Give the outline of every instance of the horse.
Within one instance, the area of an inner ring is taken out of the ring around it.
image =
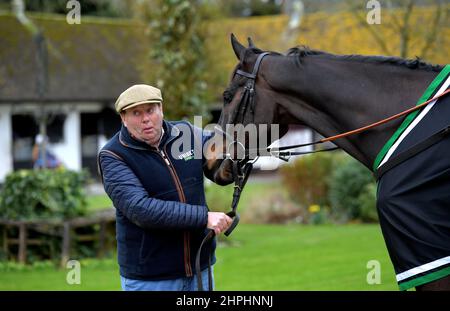
[[[281,137],[287,132],[289,123],[306,125],[325,137],[352,130],[399,113],[410,108],[418,101],[425,89],[443,72],[444,66],[428,64],[417,58],[413,60],[387,56],[337,55],[304,47],[291,48],[286,54],[262,51],[255,46],[250,38],[248,48],[242,44],[231,34],[231,45],[239,62],[233,71],[231,81],[223,95],[224,103],[217,128],[225,129],[228,124],[279,124]],[[432,163],[440,163],[440,180],[444,191],[428,201],[442,201],[430,219],[414,221],[414,215],[400,208],[404,214],[395,211],[395,192],[400,182],[391,182],[397,176],[406,175],[405,171],[411,166],[408,161],[398,163],[391,171],[387,171],[378,181],[377,209],[384,238],[393,264],[400,289],[433,290],[450,290],[450,177],[450,156],[442,157],[442,152],[431,159]],[[371,170],[376,170],[388,152],[380,154],[408,117],[404,116],[353,135],[345,135],[334,141],[337,146]],[[219,185],[226,185],[233,181],[232,159],[223,155],[230,154],[225,139],[230,135],[221,130],[216,132],[207,149],[207,160],[204,167],[205,175]],[[440,148],[450,150],[449,137],[444,135],[435,142],[429,144],[416,151],[424,154],[445,142]],[[413,233],[417,223],[417,231],[424,231],[426,237]],[[430,123],[448,122],[448,114],[440,121]],[[248,141],[242,141],[241,146],[248,147]],[[409,153],[405,159],[417,157]],[[432,253],[431,258],[423,253]],[[424,167],[419,165],[415,171]],[[248,157],[241,162],[249,161]],[[394,171],[401,167],[402,171]]]

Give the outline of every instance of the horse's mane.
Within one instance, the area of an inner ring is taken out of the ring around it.
[[[286,55],[289,56],[297,56],[300,63],[304,57],[311,55],[323,55],[332,58],[361,62],[370,63],[389,64],[401,66],[405,66],[411,69],[417,69],[440,72],[444,66],[431,64],[423,61],[418,57],[415,59],[406,59],[398,57],[378,56],[350,55],[337,55],[317,50],[312,50],[308,47],[304,46],[300,46],[289,49]]]

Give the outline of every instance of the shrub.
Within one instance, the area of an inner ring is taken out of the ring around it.
[[[329,208],[328,206],[324,206],[322,207],[318,205],[315,204],[308,207],[308,214],[306,219],[308,223],[316,225],[327,223],[329,218]]]
[[[86,198],[83,189],[83,187],[88,178],[88,173],[84,171],[80,173],[61,168],[54,170],[20,170],[12,173],[7,176],[0,195],[0,214],[2,218],[13,220],[25,220],[51,218],[60,219],[65,219],[86,214]]]
[[[266,194],[252,200],[242,213],[241,217],[242,223],[267,224],[280,224],[294,221],[297,222],[304,222],[305,216],[300,208],[289,200],[286,196],[281,193],[277,194]]]
[[[360,194],[358,198],[359,205],[360,211],[360,219],[364,222],[378,222],[378,215],[376,207],[376,198],[377,186],[375,182],[371,182],[365,186],[363,190]]]
[[[343,164],[336,169],[331,176],[330,183],[329,199],[332,207],[332,214],[340,221],[354,220],[359,219],[365,221],[372,221],[376,220],[375,200],[376,188],[375,182],[370,171],[361,164],[352,158],[348,158]]]
[[[231,210],[231,206],[233,189],[233,185],[225,186],[220,186],[211,182],[207,181],[205,184],[205,193],[208,204],[209,210],[216,212],[222,212],[226,213]]]
[[[344,152],[334,152],[332,153],[317,153],[301,157],[297,159],[291,164],[282,167],[280,171],[282,177],[283,185],[288,189],[291,199],[301,208],[302,222],[305,223],[319,224],[327,222],[330,212],[329,190],[330,176],[337,166],[339,166],[347,156]]]
[[[289,191],[290,197],[301,207],[302,222],[316,224],[327,222],[330,217],[340,222],[352,220],[360,220],[364,222],[374,222],[379,220],[376,209],[376,184],[369,170],[361,164],[343,152],[334,152],[332,153],[319,153],[301,157],[292,163],[281,168],[281,174],[283,183]]]
[[[281,167],[280,171],[283,183],[287,188],[292,199],[299,204],[305,207],[316,204],[325,205],[328,203],[328,198],[327,194],[328,190],[328,180],[330,173],[333,169],[333,155],[325,153],[318,153],[301,157],[294,161],[292,164]]]

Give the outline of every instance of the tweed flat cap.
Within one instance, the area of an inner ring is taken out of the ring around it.
[[[116,111],[119,113],[123,110],[143,104],[148,103],[162,103],[162,97],[161,92],[158,88],[148,85],[142,84],[138,84],[130,87],[120,94],[115,104]]]

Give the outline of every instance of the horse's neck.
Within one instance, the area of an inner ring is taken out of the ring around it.
[[[433,72],[414,70],[398,65],[379,64],[345,60],[318,55],[305,57],[301,63],[293,61],[293,57],[280,58],[271,63],[267,63],[269,67],[264,77],[270,86],[277,94],[277,101],[288,113],[290,119],[294,118],[300,123],[305,124],[325,136],[331,136],[361,127],[395,114],[415,105],[419,97],[437,74]],[[378,152],[400,124],[403,119],[400,119],[359,134],[336,140],[336,144],[365,165],[370,168]]]

